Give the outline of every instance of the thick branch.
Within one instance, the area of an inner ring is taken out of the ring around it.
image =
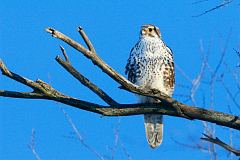
[[[165,103],[147,104],[117,104],[106,106],[96,104],[76,99],[65,95],[59,92],[46,83],[42,81],[38,80],[38,84],[42,84],[40,86],[36,85],[36,89],[43,88],[45,89],[45,92],[38,93],[32,92],[28,92],[26,93],[22,92],[0,91],[0,96],[16,98],[44,99],[56,101],[61,103],[75,107],[84,110],[104,115],[105,116],[124,116],[144,114],[152,113],[157,114],[161,114],[179,117],[186,118],[181,114],[175,110],[175,108],[170,105],[166,105]],[[186,114],[193,119],[197,119],[206,121],[214,123],[236,129],[240,130],[240,121],[239,117],[214,111],[211,111],[195,107],[184,105],[179,104],[179,108]],[[20,79],[25,79],[25,78],[18,75]],[[6,67],[5,66],[5,71],[10,72]],[[1,69],[6,65],[0,65]],[[0,63],[3,64],[3,62]]]
[[[36,99],[46,99],[44,98],[45,96],[43,95],[38,93],[28,92],[18,92],[10,91],[0,90],[0,96],[5,97],[17,98],[21,98]]]
[[[240,156],[240,150],[237,150],[233,148],[219,139],[220,138],[215,137],[217,138],[214,138],[208,135],[204,134],[202,135],[206,136],[201,138],[201,139],[207,141],[218,145],[229,151],[233,153],[237,156]]]

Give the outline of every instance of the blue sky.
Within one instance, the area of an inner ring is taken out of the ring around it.
[[[93,43],[99,56],[120,73],[124,74],[125,65],[131,49],[138,39],[139,28],[143,24],[154,24],[160,28],[164,41],[173,51],[176,64],[192,79],[198,75],[201,67],[201,54],[200,49],[202,44],[205,53],[209,55],[209,64],[214,68],[218,63],[222,49],[227,44],[226,56],[224,60],[229,66],[231,70],[237,72],[236,67],[238,61],[237,56],[232,48],[240,49],[240,18],[238,1],[234,1],[226,7],[197,18],[191,17],[217,5],[221,1],[210,1],[192,5],[193,1],[145,1],[141,0],[125,1],[116,1],[92,0],[86,1],[76,0],[68,1],[64,0],[60,1],[53,0],[50,2],[45,0],[39,1],[35,0],[29,1],[12,1],[2,0],[0,7],[0,57],[11,70],[33,80],[39,78],[49,83],[63,93],[85,100],[97,103],[104,104],[98,97],[85,88],[60,67],[54,59],[56,55],[60,54],[59,45],[63,45],[67,52],[73,65],[82,73],[112,96],[117,102],[128,103],[136,102],[136,96],[119,89],[117,84],[103,73],[88,60],[80,54],[62,42],[53,38],[43,31],[49,26],[57,29],[78,41],[83,42],[76,30],[78,26],[82,26]],[[0,159],[7,160],[23,159],[30,160],[35,158],[27,146],[30,140],[32,127],[36,132],[36,149],[40,157],[47,160],[56,159],[60,160],[69,159],[97,159],[96,155],[89,151],[76,139],[72,129],[62,111],[61,107],[69,114],[78,128],[86,143],[105,156],[111,156],[111,152],[108,148],[114,146],[114,130],[119,124],[119,136],[126,149],[133,159],[209,159],[209,155],[202,151],[184,147],[175,143],[172,139],[188,144],[198,143],[203,131],[202,121],[191,121],[165,116],[164,141],[159,149],[153,150],[146,143],[142,116],[120,117],[103,117],[51,101],[19,99],[0,98]],[[221,111],[228,112],[227,105],[231,105],[233,113],[239,115],[239,110],[229,99],[225,91],[217,84],[214,93],[214,109]],[[0,89],[22,91],[30,91],[28,88],[0,75]],[[209,86],[202,84],[196,96],[199,107],[203,107],[201,97],[206,90],[206,106],[209,106]],[[217,127],[215,134],[228,142],[229,130]],[[176,86],[175,98],[183,102],[185,99],[176,95],[189,94],[188,90]],[[128,159],[119,143],[114,159]],[[176,76],[176,83],[190,85],[178,70]],[[231,78],[226,78],[226,84],[234,93],[237,89]],[[227,152],[220,148],[217,148],[219,159],[226,159]],[[222,67],[218,74],[225,73],[226,69]],[[206,71],[205,79],[207,82],[209,76]],[[185,102],[192,105],[190,101]]]

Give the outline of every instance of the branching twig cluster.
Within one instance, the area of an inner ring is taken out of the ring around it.
[[[189,100],[195,105],[200,101],[199,96],[196,102],[196,92],[199,90],[203,97],[201,106],[204,108],[208,108],[214,110],[215,106],[214,107],[215,90],[217,83],[225,89],[228,96],[235,106],[239,108],[237,97],[240,90],[238,78],[237,73],[233,72],[230,68],[225,61],[225,57],[227,50],[228,43],[230,38],[230,32],[227,39],[226,43],[222,49],[220,53],[220,57],[217,63],[215,69],[210,66],[208,58],[209,54],[209,47],[207,53],[205,53],[204,48],[202,43],[200,43],[200,52],[202,56],[202,65],[199,74],[193,80],[178,66],[176,67],[182,76],[190,85],[181,85],[180,87],[184,86],[183,88],[190,91],[184,91],[185,97],[188,102]],[[208,151],[208,152],[212,159],[218,159],[216,148],[216,143],[207,143],[208,149],[204,146],[203,142],[192,144],[187,144],[173,140],[178,144],[190,148],[199,149],[202,151]],[[222,69],[226,69],[228,73],[232,76],[233,80],[236,84],[238,92],[233,93],[232,92],[225,83],[224,78],[224,73],[226,72],[222,73]],[[203,132],[207,135],[213,137],[215,136],[215,128],[216,128],[214,124],[210,124],[203,120]],[[206,99],[205,95],[207,91],[206,89],[210,89],[209,90],[209,103],[206,107]],[[229,110],[231,105],[227,105]],[[203,86],[207,86],[207,88],[205,89]],[[228,113],[232,113],[230,109]],[[229,146],[230,147],[233,145],[230,143]],[[204,80],[208,78],[210,80]],[[230,141],[232,141],[230,137]]]
[[[63,108],[61,108],[63,113],[67,120],[74,132],[77,137],[77,138],[84,147],[88,150],[94,154],[101,160],[105,160],[105,158],[97,151],[85,142],[85,141],[79,131],[76,126],[73,122],[71,118]]]

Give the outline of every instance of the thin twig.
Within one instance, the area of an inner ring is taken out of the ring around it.
[[[191,4],[196,4],[208,1],[210,0],[199,0],[194,2]]]
[[[85,33],[82,27],[78,27],[78,31],[79,33],[82,37],[88,48],[91,52],[96,53],[96,52],[91,42],[88,37]]]
[[[186,74],[181,67],[176,64],[175,65],[176,68],[184,78],[189,82],[191,82],[191,80]]]
[[[186,144],[181,142],[177,140],[172,137],[171,136],[171,140],[175,143],[181,146],[193,149],[199,149],[203,151],[207,151],[207,148],[206,148],[200,144],[191,142],[191,144]]]
[[[233,146],[233,132],[231,128],[229,130],[229,144],[230,142],[229,146]],[[232,154],[232,152],[229,152],[229,156],[233,155]]]
[[[233,153],[237,156],[240,156],[240,150],[237,150],[233,148],[219,139],[220,138],[215,137],[217,138],[214,138],[206,134],[202,134],[205,135],[200,139],[207,141],[218,145],[229,151]]]
[[[77,138],[83,146],[98,157],[99,159],[104,160],[105,160],[104,157],[93,148],[87,144],[78,130],[76,126],[69,115],[68,114],[62,107],[61,109],[64,115],[68,121],[68,122],[71,126],[73,130],[77,137]]]
[[[233,0],[228,0],[226,1],[225,1],[222,3],[208,10],[207,10],[200,14],[193,16],[191,17],[199,17],[213,11],[225,6],[231,3]]]
[[[114,134],[114,142],[113,147],[108,147],[111,152],[111,160],[114,160],[118,145],[119,145],[119,138],[120,140],[119,133],[120,121],[120,117],[118,117],[118,120],[116,125],[113,130]]]
[[[28,145],[32,152],[36,160],[41,160],[41,159],[37,152],[35,148],[35,131],[33,128],[32,131],[30,142],[29,145]]]
[[[239,91],[240,89],[240,81],[238,77],[238,73],[234,70],[235,71],[232,71],[227,63],[228,62],[224,62],[224,65],[227,70],[227,71],[231,73],[232,77],[236,84],[236,86],[238,89]]]
[[[62,52],[66,62],[70,63],[68,56],[64,48],[62,48],[64,47],[60,45],[60,48]]]
[[[126,156],[128,160],[132,160],[132,158],[126,147],[120,138],[119,142],[123,151]]]
[[[217,65],[213,73],[212,74],[212,78],[213,80],[216,76],[219,69],[222,65],[224,58],[226,54],[229,41],[230,41],[232,29],[231,29],[228,34],[227,37],[225,45],[222,50],[221,52],[221,56]]]
[[[221,83],[224,88],[232,100],[235,105],[236,105],[238,109],[240,109],[240,105],[236,99],[233,95],[231,91],[226,85],[223,79],[223,77],[221,77],[220,80]]]
[[[209,143],[208,146],[208,153],[210,154],[211,158],[211,159],[215,160],[219,159],[217,157],[216,147],[215,149],[215,144],[213,143]],[[208,124],[207,122],[203,122],[204,126],[204,132],[208,135],[214,136],[215,132],[215,130],[214,126]]]

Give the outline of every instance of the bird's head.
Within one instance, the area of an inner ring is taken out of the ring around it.
[[[141,28],[140,35],[142,37],[146,36],[151,37],[156,37],[160,38],[161,37],[159,28],[153,25],[147,24],[145,26],[144,24]]]

